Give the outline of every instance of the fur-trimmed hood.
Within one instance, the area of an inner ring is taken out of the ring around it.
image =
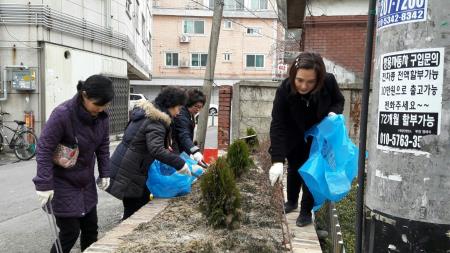
[[[141,119],[144,117],[146,117],[150,119],[157,120],[162,122],[168,126],[170,126],[170,125],[172,121],[171,117],[166,113],[157,108],[152,102],[143,99],[143,100],[137,102],[137,103],[135,107],[132,112],[131,119],[132,121],[136,121]]]

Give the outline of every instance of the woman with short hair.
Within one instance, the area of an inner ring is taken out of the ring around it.
[[[126,129],[122,140],[114,152],[111,158],[111,186],[106,190],[111,194],[117,198],[122,200],[124,208],[123,220],[125,220],[147,203],[149,202],[150,193],[146,185],[149,167],[155,159],[176,169],[177,173],[190,175],[191,174],[187,164],[176,154],[172,152],[171,143],[172,145],[170,126],[174,117],[180,112],[181,108],[185,105],[186,99],[185,90],[177,87],[167,87],[155,98],[154,103],[143,99],[137,103],[132,112],[129,124]]]
[[[194,159],[198,162],[203,162],[203,156],[199,147],[195,145],[193,139],[194,139],[195,119],[196,115],[201,111],[205,104],[206,98],[202,91],[195,89],[190,89],[187,93],[187,101],[186,105],[181,108],[180,114],[175,117],[172,126],[174,143],[173,147],[175,152],[179,153],[186,152],[188,155],[192,155]]]

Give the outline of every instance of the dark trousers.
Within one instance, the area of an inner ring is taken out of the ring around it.
[[[146,204],[150,201],[150,193],[147,188],[146,186],[145,186],[142,197],[136,198],[123,198],[123,202],[124,212],[122,220],[124,220],[128,218]]]
[[[87,248],[93,243],[97,241],[98,231],[98,224],[97,211],[95,206],[94,209],[88,213],[83,217],[78,218],[56,217],[56,223],[59,229],[59,238],[61,243],[62,249],[64,253],[69,253],[77,240],[81,230],[80,242],[81,250],[82,252]],[[53,245],[50,252],[53,253],[57,253],[55,245]]]
[[[314,205],[314,201],[313,197],[305,183],[303,179],[300,175],[298,171],[300,167],[304,164],[309,157],[310,143],[306,145],[296,149],[288,159],[287,180],[287,201],[293,204],[297,204],[299,199],[300,189],[302,189],[303,193],[301,203],[300,215],[310,216],[312,209]]]

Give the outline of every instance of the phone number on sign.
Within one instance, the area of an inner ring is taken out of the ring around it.
[[[381,27],[392,24],[402,22],[419,19],[423,19],[424,14],[424,10],[410,10],[412,11],[407,11],[400,14],[393,14],[389,16],[383,17],[378,19],[378,27]]]
[[[387,146],[405,148],[412,148],[416,149],[420,148],[420,142],[422,138],[422,136],[413,135],[411,140],[410,135],[402,134],[401,134],[380,133],[378,143],[379,141],[379,145],[383,145]]]

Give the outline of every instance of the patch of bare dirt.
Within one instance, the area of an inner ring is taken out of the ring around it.
[[[226,229],[214,229],[207,224],[207,219],[199,209],[201,198],[199,183],[194,184],[191,194],[187,196],[173,199],[166,209],[149,222],[141,225],[130,235],[126,237],[126,243],[122,244],[118,252],[165,252],[169,253],[190,252],[249,252],[253,253],[282,252],[282,233],[279,215],[272,201],[272,189],[269,184],[266,173],[256,167],[252,167],[249,172],[236,182],[241,192],[241,207],[244,215],[239,228],[231,231]]]

